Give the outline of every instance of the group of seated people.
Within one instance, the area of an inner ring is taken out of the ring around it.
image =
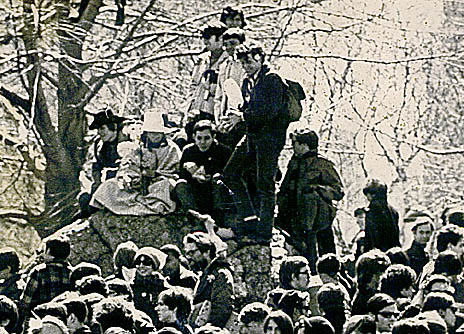
[[[82,262],[72,267],[67,260],[70,253],[70,241],[65,235],[48,237],[34,265],[22,269],[16,251],[10,248],[0,249],[0,331],[4,333],[44,333],[145,334],[149,333],[178,334],[208,334],[251,333],[255,334],[364,333],[422,334],[433,333],[464,333],[464,300],[463,269],[464,245],[463,210],[450,213],[445,224],[434,233],[432,220],[423,213],[417,213],[412,227],[414,239],[410,248],[393,247],[385,251],[375,248],[365,252],[360,251],[352,273],[347,263],[331,252],[318,258],[315,273],[311,272],[308,259],[299,255],[287,255],[279,262],[278,283],[266,294],[236,310],[234,290],[234,269],[227,261],[227,246],[215,233],[212,220],[208,218],[204,221],[206,232],[195,231],[184,236],[182,247],[168,243],[158,248],[150,246],[139,247],[131,241],[123,242],[116,247],[113,258],[114,270],[104,275],[100,267],[92,262]],[[427,244],[432,245],[433,258],[425,249]],[[426,262],[418,252],[418,248],[423,250]],[[461,217],[455,221],[449,217]]]

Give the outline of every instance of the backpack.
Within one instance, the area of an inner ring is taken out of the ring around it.
[[[306,95],[300,83],[289,79],[283,79],[284,83],[286,87],[286,97],[287,95],[286,104],[286,110],[288,114],[288,118],[290,122],[298,121],[301,117],[303,109],[302,103],[301,101],[305,99]]]

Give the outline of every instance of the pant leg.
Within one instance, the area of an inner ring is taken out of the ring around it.
[[[317,246],[317,234],[311,231],[307,234],[306,239],[306,249],[303,254],[307,259],[308,260],[310,269],[312,274],[315,275],[317,274],[317,270],[316,265],[318,259]]]
[[[276,201],[275,188],[275,177],[278,166],[278,157],[283,146],[271,136],[269,135],[254,139],[254,144],[256,148],[256,158],[257,172],[256,174],[257,198],[259,202],[259,213],[260,221],[257,228],[257,233],[260,238],[269,239],[272,237],[272,231]]]
[[[334,253],[335,255],[336,251],[335,240],[333,230],[331,225],[326,228],[317,232],[317,241],[319,253],[319,256],[321,256],[328,253]]]
[[[190,209],[197,211],[199,210],[198,206],[197,205],[192,187],[186,180],[182,179],[181,179],[177,181],[177,182],[174,189],[174,193],[176,198],[180,203],[182,208],[186,211]]]
[[[232,155],[224,169],[223,173],[225,184],[229,187],[232,192],[232,199],[236,207],[239,220],[241,221],[246,217],[251,216],[256,214],[251,201],[243,176],[247,169],[250,168],[250,156],[254,155],[253,151],[249,151],[247,145],[246,137],[244,137],[236,147]]]

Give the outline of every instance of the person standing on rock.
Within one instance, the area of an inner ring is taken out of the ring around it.
[[[284,145],[289,121],[286,104],[286,86],[279,75],[270,71],[269,67],[264,64],[265,55],[263,50],[260,46],[246,43],[237,47],[235,52],[247,75],[242,84],[242,92],[244,103],[240,109],[242,113],[229,115],[227,128],[232,128],[244,119],[246,126],[246,134],[237,145],[223,172],[225,182],[230,188],[233,193],[233,198],[238,214],[239,219],[237,233],[239,243],[269,245],[271,239],[275,206],[275,178],[278,167],[278,157]],[[250,193],[250,184],[245,182],[245,175],[256,175],[256,197],[253,202]]]
[[[335,241],[332,226],[336,213],[335,201],[340,201],[344,195],[341,179],[332,162],[318,154],[319,139],[315,131],[297,130],[291,136],[294,154],[289,162],[287,171],[280,188],[277,198],[279,213],[275,224],[290,234],[289,242],[304,256],[308,259],[312,274],[317,274],[316,267],[317,259],[324,254],[336,253]]]
[[[185,254],[193,269],[200,273],[200,278],[195,288],[193,301],[194,307],[193,313],[191,317],[191,324],[193,328],[197,328],[209,323],[214,326],[225,328],[233,312],[234,290],[234,284],[231,265],[226,261],[224,256],[217,256],[217,247],[211,239],[209,234],[202,232],[194,232],[185,236],[183,240]]]

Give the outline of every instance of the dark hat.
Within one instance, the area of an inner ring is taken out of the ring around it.
[[[118,124],[122,123],[125,119],[123,117],[115,116],[112,112],[112,111],[108,109],[109,110],[103,111],[93,115],[93,120],[89,127],[90,131],[91,130],[97,129],[104,125],[109,124]]]
[[[297,129],[296,131],[291,134],[291,139],[294,140],[298,141],[300,143],[307,144],[309,148],[313,150],[318,148],[318,144],[319,138],[315,131],[302,129]]]
[[[209,120],[200,120],[194,125],[193,132],[200,131],[204,130],[209,129],[213,132],[215,132],[215,127],[213,123]]]
[[[202,27],[201,32],[202,39],[203,38],[208,39],[212,36],[222,36],[223,33],[227,30],[227,26],[223,23],[219,21],[212,21]]]

